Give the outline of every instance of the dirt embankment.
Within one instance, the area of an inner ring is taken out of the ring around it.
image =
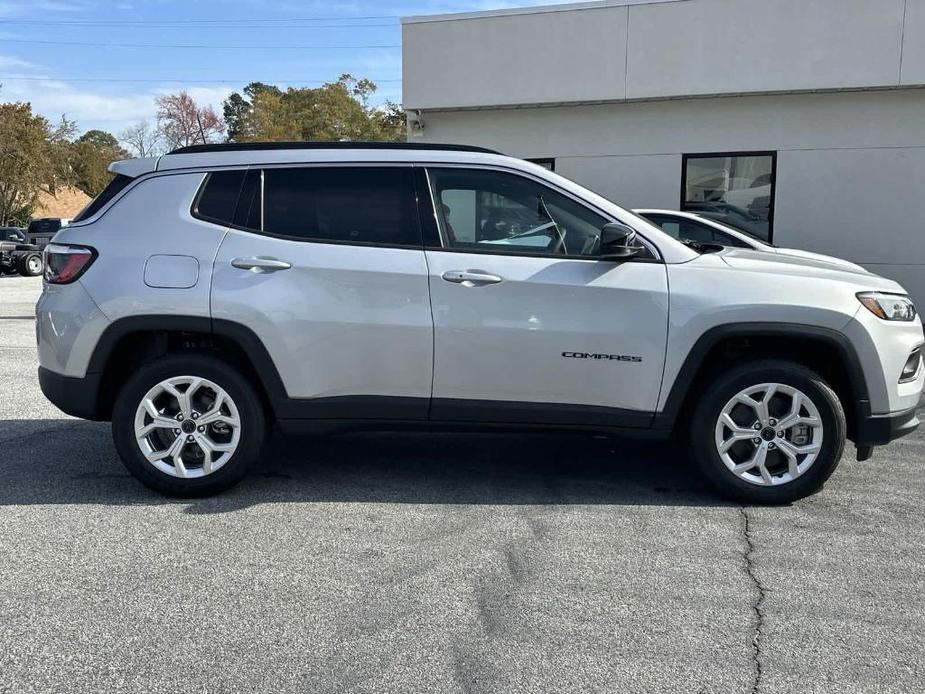
[[[39,193],[39,202],[33,216],[37,218],[47,217],[54,218],[72,218],[90,202],[91,198],[81,191],[72,187],[57,188],[54,195],[44,190]]]

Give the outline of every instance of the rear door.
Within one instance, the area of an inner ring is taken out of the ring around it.
[[[667,270],[651,253],[628,262],[597,260],[601,227],[610,220],[566,194],[520,173],[483,168],[430,168],[419,186],[428,187],[435,209],[422,214],[423,219],[436,219],[439,234],[429,232],[427,255],[435,330],[432,419],[621,426],[648,426],[656,406],[664,362],[668,314]]]
[[[361,418],[426,419],[432,379],[432,327],[425,261],[414,198],[411,166],[356,166],[272,167],[250,171],[241,193],[234,227],[228,232],[215,259],[212,289],[212,319],[240,322],[259,336],[278,370],[289,398],[290,412],[296,418]]]

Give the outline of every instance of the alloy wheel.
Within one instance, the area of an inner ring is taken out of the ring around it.
[[[757,486],[777,486],[791,482],[806,473],[820,455],[824,433],[822,420],[818,408],[806,394],[794,387],[778,383],[764,383],[744,389],[730,399],[720,413],[715,426],[715,444],[721,460],[732,473],[744,481]]]
[[[235,403],[226,391],[210,380],[193,376],[179,376],[162,381],[148,391],[137,407],[134,421],[135,437],[140,450],[149,463],[162,472],[178,478],[197,478],[212,474],[230,460],[240,442],[241,432],[241,419]]]

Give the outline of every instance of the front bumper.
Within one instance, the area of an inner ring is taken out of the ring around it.
[[[883,445],[913,432],[918,428],[920,421],[917,416],[917,406],[906,410],[886,415],[870,415],[860,418],[857,424],[855,435],[855,443],[859,448]]]
[[[94,420],[100,420],[99,396],[102,374],[88,374],[84,377],[68,377],[39,366],[38,371],[39,383],[42,391],[46,398],[66,414],[83,419]]]

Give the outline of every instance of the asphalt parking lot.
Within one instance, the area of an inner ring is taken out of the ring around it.
[[[744,508],[718,500],[689,472],[683,451],[664,445],[570,436],[357,434],[321,439],[274,439],[258,471],[236,489],[217,498],[180,502],[155,496],[130,478],[116,457],[107,425],[69,419],[44,400],[36,383],[33,309],[41,285],[37,279],[0,276],[0,691],[5,692],[541,692],[919,692],[925,685],[925,436],[921,431],[857,464],[852,449],[822,494],[786,508]]]

